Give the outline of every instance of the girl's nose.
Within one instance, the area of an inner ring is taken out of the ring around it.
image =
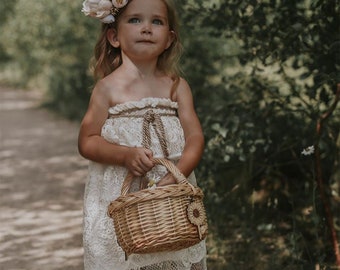
[[[147,22],[143,24],[142,29],[142,34],[151,34],[152,32],[151,28],[151,24]]]
[[[144,34],[151,34],[151,30],[147,29],[145,29],[141,32]]]

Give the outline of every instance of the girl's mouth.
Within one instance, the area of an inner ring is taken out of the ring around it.
[[[148,43],[150,44],[155,43],[150,40],[140,40],[136,42],[139,43]]]

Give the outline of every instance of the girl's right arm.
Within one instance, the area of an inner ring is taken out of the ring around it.
[[[153,167],[151,150],[143,148],[122,146],[108,142],[101,136],[101,129],[108,115],[108,110],[110,105],[109,101],[108,92],[103,83],[99,82],[94,89],[91,97],[88,109],[82,121],[80,128],[78,139],[78,145],[79,153],[85,158],[99,163],[124,166],[135,176],[142,176]]]

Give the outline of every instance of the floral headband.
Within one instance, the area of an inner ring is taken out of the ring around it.
[[[115,18],[118,14],[121,8],[122,8],[128,4],[129,0],[85,0],[83,3],[83,7],[81,11],[87,16],[88,16],[100,19],[102,22],[107,24],[115,22]]]

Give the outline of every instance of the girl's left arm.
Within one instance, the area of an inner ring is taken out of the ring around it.
[[[204,148],[204,137],[200,122],[197,115],[195,111],[192,93],[189,85],[184,79],[180,79],[180,83],[179,84],[176,92],[176,96],[178,104],[178,113],[180,121],[184,131],[185,141],[185,146],[180,159],[177,165],[178,169],[187,177],[189,176],[191,172],[195,169],[199,162],[202,156]]]

